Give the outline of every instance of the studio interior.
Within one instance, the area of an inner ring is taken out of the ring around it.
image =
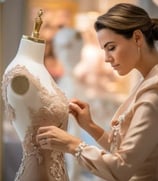
[[[104,129],[109,129],[108,124],[114,113],[119,106],[126,98],[128,94],[139,77],[136,71],[122,78],[113,72],[112,68],[104,62],[104,53],[99,46],[94,28],[94,23],[98,16],[106,11],[115,4],[124,2],[134,4],[142,7],[153,17],[158,17],[158,0],[43,0],[0,0],[0,66],[1,82],[5,69],[15,56],[19,47],[20,41],[23,36],[31,36],[33,31],[34,25],[40,11],[42,11],[41,19],[43,20],[39,32],[39,37],[45,41],[46,45],[43,63],[49,73],[54,81],[65,93],[68,98],[72,98],[76,97],[88,102],[91,106],[92,116]],[[0,181],[13,181],[22,159],[22,145],[12,123],[6,119],[4,112],[4,104],[1,95],[0,104],[0,116],[1,120],[0,125],[0,168],[1,172],[0,177]],[[66,157],[67,161],[68,172],[71,181],[102,181],[99,177],[92,175],[84,170],[76,162],[73,158],[68,156]],[[87,133],[80,129],[75,125],[72,117],[70,117],[68,129],[69,132],[84,139],[89,144],[97,144]]]

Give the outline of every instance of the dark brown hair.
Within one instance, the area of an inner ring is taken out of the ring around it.
[[[147,43],[150,47],[154,47],[154,41],[158,39],[158,19],[154,19],[150,18],[147,12],[142,8],[131,4],[125,3],[121,3],[116,5],[111,8],[104,14],[98,17],[97,20],[94,25],[95,30],[98,31],[104,29],[110,29],[114,31],[114,32],[123,36],[126,38],[130,39],[132,37],[134,29],[135,30],[140,29],[144,35],[145,38]]]

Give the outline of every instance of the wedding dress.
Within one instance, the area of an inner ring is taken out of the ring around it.
[[[3,75],[2,88],[3,99],[4,99],[6,115],[13,125],[21,141],[23,150],[23,155],[20,167],[17,173],[15,180],[18,181],[69,181],[68,177],[63,153],[53,150],[42,150],[39,146],[36,141],[36,134],[39,127],[44,126],[54,125],[62,129],[66,130],[68,121],[68,101],[65,95],[58,87],[46,69],[43,63],[44,52],[45,50],[45,45],[44,41],[30,37],[23,36],[21,40],[19,48],[17,54],[13,60],[8,66],[5,71]]]

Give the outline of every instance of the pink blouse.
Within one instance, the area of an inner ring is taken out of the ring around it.
[[[120,107],[112,119],[112,123],[115,123],[111,130],[111,134],[109,135],[110,141],[107,140],[104,133],[99,139],[98,142],[104,149],[100,149],[95,146],[88,146],[84,147],[80,155],[77,159],[83,166],[94,174],[108,181],[158,181],[158,65],[156,65],[139,85],[131,94],[127,100]]]

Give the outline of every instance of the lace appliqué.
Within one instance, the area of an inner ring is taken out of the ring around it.
[[[32,157],[30,156],[36,157],[36,158],[38,162],[38,164],[41,164],[43,160],[43,158],[40,152],[40,149],[36,143],[35,138],[35,133],[36,133],[38,128],[36,127],[29,127],[25,136],[25,138],[23,144],[23,158],[22,158],[20,166],[18,171],[16,175],[15,181],[20,181],[20,179],[25,169],[25,162],[27,158],[28,157]]]
[[[17,66],[6,74],[3,78],[3,96],[7,110],[7,115],[12,115],[8,117],[10,121],[15,120],[15,115],[14,110],[9,104],[7,98],[7,87],[12,79],[16,76],[21,75],[25,75],[33,84],[37,89],[41,103],[40,107],[37,111],[34,108],[28,107],[29,112],[31,121],[31,126],[27,128],[27,131],[23,143],[23,156],[20,167],[16,175],[15,181],[20,181],[25,170],[27,160],[29,157],[33,157],[32,162],[36,160],[39,165],[43,164],[46,157],[49,162],[46,175],[51,175],[51,180],[56,181],[62,181],[67,177],[63,153],[54,151],[49,151],[45,150],[45,151],[41,150],[39,146],[36,142],[36,135],[37,131],[40,126],[45,126],[54,125],[62,128],[67,130],[68,110],[68,101],[66,97],[62,91],[61,91],[53,80],[51,81],[53,88],[57,94],[51,95],[47,89],[41,85],[40,80],[32,75],[24,66],[17,65]]]
[[[67,105],[64,107],[67,109],[68,102],[66,97],[65,95],[59,88],[53,80],[51,80],[52,85],[56,92],[58,92],[58,95],[54,97],[55,96],[51,96],[52,97],[51,101],[50,99],[50,94],[46,88],[42,86],[39,79],[35,77],[29,72],[25,66],[23,66],[17,65],[6,74],[3,76],[2,85],[2,97],[4,101],[5,107],[5,111],[6,119],[10,121],[12,121],[15,119],[16,115],[15,116],[15,111],[12,106],[8,103],[7,94],[7,88],[11,80],[15,77],[19,75],[25,75],[38,89],[40,93],[40,96],[42,101],[45,105],[45,109],[51,109],[50,111],[54,110],[54,112],[56,108],[54,105],[54,107],[50,104],[54,104],[52,102],[54,102],[54,98],[56,98],[56,101],[60,100],[61,103],[60,105],[61,107],[63,103],[67,102]],[[48,103],[50,106],[47,107]],[[53,101],[51,102],[52,99]],[[59,98],[60,96],[60,99]],[[62,118],[62,115],[61,116]]]
[[[81,155],[83,150],[87,145],[85,142],[81,142],[77,147],[75,150],[75,156],[78,160],[79,159]]]
[[[125,118],[125,117],[124,113],[123,115],[120,115],[118,119],[119,120],[112,120],[111,127],[112,127],[112,131],[109,137],[109,143],[111,143],[110,148],[110,152],[113,153],[117,151],[120,145],[122,137],[121,130],[121,125]]]
[[[61,109],[61,106],[59,110],[55,109],[54,111],[53,108],[47,109],[39,109],[39,111],[37,112],[30,110],[30,117],[34,120],[33,124],[36,125],[37,123],[42,125],[43,126],[51,125],[55,125],[59,127],[63,124],[62,123],[66,121],[67,120],[67,116],[63,114],[60,113]],[[64,158],[63,153],[52,150],[49,154],[49,162],[50,160],[48,171],[51,176],[54,180],[55,181],[63,181],[66,174]],[[34,140],[35,135],[32,135],[30,140],[33,144],[28,143],[24,142],[24,146],[25,146],[24,150],[28,150],[28,148],[28,147],[32,146],[32,149],[29,148],[30,150],[30,151],[29,155],[27,153],[27,156],[32,155],[31,154],[31,152],[35,154],[39,164],[44,160],[43,153],[42,155],[40,148],[39,150],[37,143],[36,145],[35,138]],[[31,133],[36,133],[37,131],[37,127],[35,130],[29,131]],[[28,140],[28,138],[25,138],[25,140]],[[50,111],[51,109],[51,113]],[[63,117],[60,117],[61,116]]]
[[[51,163],[52,163],[49,169],[49,171],[51,175],[52,176],[54,177],[56,181],[63,181],[63,178],[66,176],[64,176],[66,172],[65,171],[64,165],[65,165],[63,154],[59,152],[53,151],[51,153],[50,159],[51,157]]]
[[[35,134],[33,135],[32,133],[36,133],[38,128],[39,127],[30,127],[27,132],[25,140],[23,143],[23,156],[20,167],[16,175],[16,177],[15,181],[20,181],[22,175],[25,169],[25,161],[27,158],[32,156],[36,158],[38,162],[39,165],[43,163],[45,156],[42,151],[38,146],[35,139]],[[48,151],[47,150],[43,151],[47,154],[47,152],[50,152],[50,161],[48,171],[51,176],[53,181],[63,181],[63,177],[64,179],[66,175],[65,164],[63,153],[55,151]]]
[[[9,71],[6,75],[3,75],[2,84],[2,88],[1,86],[2,92],[2,97],[4,102],[5,108],[5,112],[6,120],[11,121],[15,119],[15,112],[12,106],[8,103],[7,94],[7,88],[10,82],[10,80],[12,80],[15,75],[18,74],[21,69],[20,67],[16,67],[13,71]]]

